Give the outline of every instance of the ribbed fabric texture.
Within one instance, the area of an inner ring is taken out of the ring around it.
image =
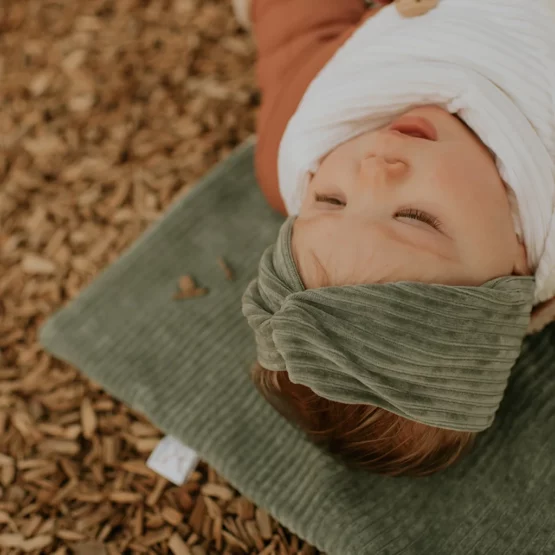
[[[282,419],[258,394],[247,376],[256,354],[252,333],[241,312],[241,295],[255,275],[262,251],[274,241],[281,222],[266,206],[253,176],[251,147],[245,147],[218,167],[82,294],[42,328],[41,341],[55,355],[70,362],[123,401],[147,415],[152,422],[190,446],[241,491],[270,512],[286,526],[330,555],[554,555],[555,547],[555,332],[554,326],[526,342],[492,429],[482,435],[476,450],[459,465],[443,473],[425,479],[389,479],[350,470],[305,440],[302,434]],[[207,297],[184,301],[172,301],[180,275],[190,274],[211,291]],[[236,270],[237,282],[227,282],[215,260],[222,254]]]
[[[392,4],[365,22],[337,53],[310,86],[282,138],[279,155],[279,185],[289,214],[297,215],[310,173],[317,170],[320,159],[343,142],[361,133],[381,128],[406,111],[417,106],[434,104],[460,116],[496,155],[500,175],[515,193],[521,221],[517,222],[517,231],[521,226],[530,264],[536,275],[536,303],[555,297],[555,12],[553,0],[440,0],[438,6],[422,17],[404,19]]]
[[[480,432],[490,427],[501,401],[511,369],[519,355],[530,319],[534,290],[534,278],[514,276],[496,279],[478,287],[451,286],[408,282],[354,285],[306,290],[297,271],[291,245],[295,217],[290,217],[282,227],[275,244],[267,249],[261,259],[258,276],[249,286],[243,298],[243,312],[255,333],[258,363],[270,371],[287,371],[291,381],[308,387],[324,398],[342,403],[378,406],[401,416],[427,425],[459,431]]]

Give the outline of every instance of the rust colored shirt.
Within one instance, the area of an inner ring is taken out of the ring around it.
[[[377,12],[379,8],[368,10],[362,0],[253,0],[253,25],[258,51],[257,77],[262,96],[262,102],[258,117],[258,140],[256,150],[256,172],[259,184],[270,205],[285,215],[285,207],[279,191],[278,176],[278,155],[280,142],[289,121],[295,112],[307,88],[320,71],[363,21]]]

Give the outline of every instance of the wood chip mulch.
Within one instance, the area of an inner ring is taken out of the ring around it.
[[[237,27],[227,0],[0,0],[0,554],[16,553],[97,555],[127,553],[173,553],[177,555],[200,555],[216,553],[311,554],[317,551],[300,541],[225,483],[213,470],[202,463],[184,487],[175,487],[146,468],[145,461],[162,434],[70,367],[46,355],[37,344],[37,328],[51,313],[72,298],[162,214],[170,202],[253,132],[257,98],[253,74],[254,50],[251,38]]]

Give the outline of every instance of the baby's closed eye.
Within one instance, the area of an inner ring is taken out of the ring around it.
[[[340,206],[338,207],[346,206],[346,202],[338,196],[330,196],[326,195],[316,194],[315,199],[317,203],[323,203],[328,204],[334,206]]]
[[[438,231],[440,231],[442,227],[442,222],[436,216],[432,215],[425,211],[414,208],[405,208],[394,213],[394,219],[403,218],[420,221]],[[335,208],[341,208],[346,206],[347,204],[344,198],[339,195],[329,195],[315,194],[315,201],[318,203],[323,203]]]
[[[420,221],[428,225],[438,231],[440,231],[442,227],[441,221],[436,217],[424,211],[417,209],[412,208],[408,208],[400,211],[396,212],[395,217],[398,218],[406,218]]]

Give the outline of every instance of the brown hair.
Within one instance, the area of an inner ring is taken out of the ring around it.
[[[355,404],[350,405],[328,400],[319,396],[307,387],[292,383],[287,373],[270,371],[257,364],[252,368],[251,376],[259,391],[281,415],[300,426],[314,442],[324,446],[342,458],[347,464],[390,476],[424,476],[449,467],[471,448],[476,434],[438,428],[412,421],[381,408],[369,405]]]

